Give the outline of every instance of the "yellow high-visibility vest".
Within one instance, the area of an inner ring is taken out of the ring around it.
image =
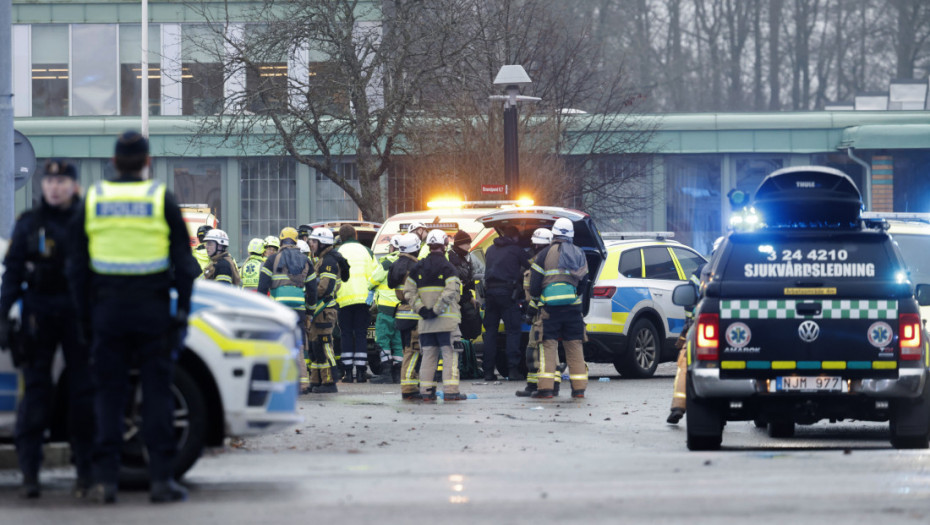
[[[132,182],[98,182],[87,194],[85,228],[89,241],[89,252],[91,268],[95,273],[113,275],[146,275],[167,271],[169,267],[169,227],[164,214],[166,186],[154,181]]]

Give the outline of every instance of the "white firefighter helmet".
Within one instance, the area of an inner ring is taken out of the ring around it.
[[[332,245],[334,242],[334,238],[333,234],[331,230],[327,228],[319,227],[321,228],[315,228],[311,233],[309,238],[312,240],[317,240],[321,244],[328,245]]]
[[[445,246],[448,241],[448,236],[443,230],[436,229],[429,231],[424,242],[428,245],[441,245]]]
[[[572,221],[568,219],[563,217],[556,220],[552,227],[551,232],[554,236],[560,236],[564,237],[573,238],[574,234],[574,230]]]
[[[400,244],[399,246],[400,241],[404,234],[396,234],[390,238],[389,244],[394,248],[399,250],[400,248]]]
[[[531,240],[532,244],[541,245],[550,244],[553,236],[551,231],[547,229],[543,228],[537,228],[533,233]]]
[[[418,221],[414,221],[408,225],[407,232],[410,233],[414,232],[419,229],[425,229],[425,227],[423,223]]]
[[[211,241],[215,242],[221,246],[229,246],[229,240],[228,236],[225,231],[215,228],[207,232],[204,237],[204,242]]]
[[[299,239],[296,244],[301,253],[307,254],[310,253],[310,248],[308,244],[308,243],[301,239]]]
[[[406,233],[408,234],[401,235],[398,241],[398,249],[403,253],[415,253],[419,251],[421,242],[419,237],[413,233]]]

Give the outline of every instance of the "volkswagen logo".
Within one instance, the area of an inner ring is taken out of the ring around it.
[[[821,330],[815,321],[808,320],[801,323],[798,329],[798,333],[802,341],[810,343],[817,339]]]

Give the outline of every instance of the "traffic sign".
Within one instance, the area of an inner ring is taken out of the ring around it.
[[[494,185],[486,184],[481,184],[481,190],[483,194],[507,194],[507,184]]]

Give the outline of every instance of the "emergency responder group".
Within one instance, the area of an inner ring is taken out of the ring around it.
[[[22,496],[39,498],[43,439],[51,419],[53,384],[52,364],[57,346],[63,348],[69,392],[69,433],[77,475],[73,495],[104,503],[115,503],[130,371],[137,368],[142,390],[143,436],[148,451],[152,502],[186,500],[188,492],[173,479],[172,465],[176,450],[173,423],[172,374],[184,338],[194,280],[198,278],[252,290],[296,311],[304,339],[303,393],[335,393],[336,384],[367,381],[367,336],[372,306],[377,310],[375,341],[381,363],[377,383],[399,383],[404,401],[467,400],[460,390],[459,354],[464,350],[461,312],[476,305],[470,235],[460,230],[453,235],[416,222],[390,240],[390,253],[376,260],[349,225],[340,226],[338,241],[329,227],[285,227],[278,235],[251,239],[241,267],[229,253],[230,237],[221,229],[202,225],[197,231],[198,244],[190,249],[186,225],[172,192],[142,175],[150,164],[148,141],[137,132],[126,132],[117,139],[113,161],[119,176],[114,180],[95,183],[81,202],[78,168],[63,160],[51,160],[43,167],[41,203],[18,218],[4,262],[6,269],[0,291],[0,347],[11,350],[24,378],[23,398],[18,407],[15,441],[23,477]],[[573,224],[559,218],[550,230],[537,229],[530,240],[535,251],[530,256],[519,246],[520,231],[508,226],[487,253],[484,379],[496,379],[495,338],[499,321],[503,321],[507,335],[504,376],[528,383],[517,395],[548,399],[559,394],[558,343],[564,344],[573,397],[584,397],[588,374],[581,348],[584,332],[581,302],[589,282],[584,253],[572,244]],[[533,328],[526,353],[519,350],[520,308]],[[7,317],[15,302],[23,301],[18,326]],[[335,331],[341,331],[342,348],[334,348]],[[519,373],[523,360],[529,375]]]

